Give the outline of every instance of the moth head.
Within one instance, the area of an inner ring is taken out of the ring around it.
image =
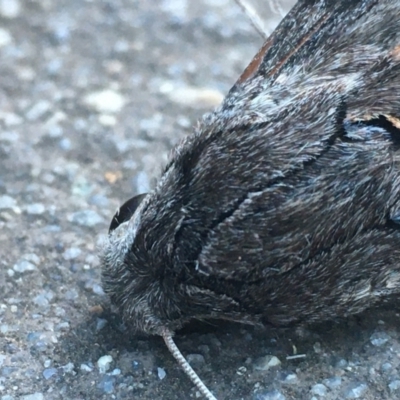
[[[112,219],[109,229],[109,234],[104,244],[101,255],[103,267],[102,272],[102,280],[103,288],[113,304],[117,306],[125,323],[129,329],[149,334],[162,335],[165,330],[174,331],[181,326],[179,314],[168,296],[173,289],[168,286],[167,279],[162,279],[163,269],[159,262],[160,256],[150,249],[144,252],[146,237],[151,232],[151,228],[142,221],[150,195],[142,194],[127,200],[118,210]]]
[[[172,338],[173,332],[184,321],[178,318],[179,323],[168,326],[168,320],[172,314],[159,318],[154,311],[154,302],[165,304],[167,313],[173,309],[168,298],[162,299],[162,288],[157,288],[157,280],[151,281],[152,277],[146,276],[141,268],[135,269],[134,265],[141,260],[131,260],[134,255],[132,248],[145,204],[144,200],[148,194],[141,194],[126,201],[117,211],[112,219],[109,229],[108,241],[103,252],[103,287],[113,302],[118,305],[123,314],[124,321],[138,330],[148,333],[162,336],[169,350],[188,376],[206,398],[212,400],[216,400],[181,353]]]

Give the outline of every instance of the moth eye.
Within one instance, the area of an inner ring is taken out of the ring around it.
[[[116,229],[120,224],[129,220],[132,216],[137,208],[140,204],[143,199],[147,194],[148,193],[142,194],[133,197],[124,203],[117,211],[113,217],[109,229],[109,233]]]
[[[396,214],[390,217],[390,220],[396,224],[400,224],[400,213],[396,213]]]

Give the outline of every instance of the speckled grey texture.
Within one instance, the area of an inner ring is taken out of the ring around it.
[[[97,247],[117,206],[136,193],[152,186],[172,146],[191,129],[200,115],[220,100],[261,45],[261,40],[233,2],[228,0],[190,2],[186,0],[162,1],[0,0],[0,369],[0,400],[83,399],[167,399],[198,398],[196,391],[166,349],[160,338],[128,337],[118,319],[109,312],[95,314],[95,306],[101,304],[107,311],[107,303],[100,285],[100,270]],[[176,342],[217,397],[221,399],[392,399],[400,397],[400,338],[399,315],[392,305],[336,324],[332,323],[308,329],[262,329],[223,323],[191,326],[176,336]],[[281,363],[259,369],[261,360],[271,360],[274,355]],[[285,359],[296,354],[306,354],[305,358]]]

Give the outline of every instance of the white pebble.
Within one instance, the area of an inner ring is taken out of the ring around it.
[[[18,142],[20,136],[17,132],[13,131],[4,131],[0,133],[0,140],[13,143]],[[3,115],[0,115],[0,118],[3,119]]]
[[[327,388],[325,385],[321,384],[315,384],[311,389],[311,393],[322,397],[327,395]]]
[[[12,209],[18,206],[15,199],[7,195],[2,195],[4,196],[0,196],[0,209]]]
[[[111,113],[116,113],[121,110],[125,103],[125,98],[119,93],[113,90],[107,89],[106,90],[94,92],[90,93],[84,97],[84,103],[98,112],[106,114]]]
[[[39,215],[43,214],[46,210],[45,206],[41,203],[33,203],[35,204],[30,204],[25,207],[26,212],[31,215]]]
[[[113,360],[112,356],[108,355],[104,355],[98,359],[97,364],[100,373],[105,373],[110,368],[110,364],[111,364]]]
[[[86,364],[81,364],[80,369],[83,371],[87,372],[91,372],[93,369],[89,366]]]
[[[65,373],[69,373],[73,372],[74,368],[74,364],[70,362],[65,365],[61,367]]]
[[[43,400],[44,398],[43,394],[39,392],[36,392],[36,393],[25,395],[20,398],[22,400]]]
[[[22,258],[27,261],[31,262],[36,265],[39,265],[40,261],[40,258],[34,253],[26,253],[28,254],[24,254]]]
[[[31,121],[37,120],[48,112],[52,108],[52,104],[49,101],[45,100],[41,100],[36,103],[28,110],[26,114],[26,118]]]
[[[21,273],[23,273],[27,271],[32,271],[37,269],[35,265],[32,263],[26,260],[21,260],[23,261],[20,261],[13,266],[13,270],[16,272]]]
[[[224,97],[220,91],[214,89],[204,88],[200,88],[192,87],[186,86],[188,87],[177,88],[167,93],[170,100],[176,103],[184,105],[189,107],[202,109],[203,108],[209,108],[218,106],[222,101]]]
[[[0,47],[3,47],[9,45],[12,41],[13,40],[11,34],[6,30],[2,28],[0,28]]]
[[[384,332],[375,332],[375,333],[371,335],[370,340],[373,345],[379,347],[383,345],[392,338],[387,334]]]
[[[281,362],[276,356],[268,355],[267,355],[256,360],[254,364],[254,369],[262,371],[266,371],[272,367],[280,366]]]
[[[72,260],[76,258],[81,254],[81,250],[79,248],[75,247],[71,247],[71,248],[66,249],[63,254],[63,258],[66,260]]]
[[[388,386],[391,391],[398,391],[396,390],[400,389],[400,380],[395,380],[391,382],[390,382]]]
[[[164,379],[166,375],[166,373],[164,369],[159,367],[157,369],[157,373],[160,380]]]
[[[99,117],[99,123],[104,126],[115,126],[117,122],[117,120],[113,115],[105,114],[101,114]]]
[[[15,18],[19,16],[21,12],[21,5],[19,1],[17,0],[0,0],[0,15],[5,18],[11,19]]]

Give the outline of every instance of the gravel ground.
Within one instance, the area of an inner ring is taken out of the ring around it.
[[[127,0],[0,0],[0,390],[0,400],[83,399],[195,399],[201,397],[168,352],[160,338],[128,337],[117,317],[110,312],[100,284],[100,268],[97,248],[118,205],[128,198],[152,187],[171,149],[191,128],[203,113],[218,103],[263,42],[232,0],[131,1]],[[264,329],[224,323],[206,325],[192,324],[177,335],[176,341],[193,366],[219,399],[287,400],[292,399],[400,399],[400,346],[399,315],[393,306],[387,306],[344,321],[303,329]],[[280,18],[274,13],[267,27]]]

